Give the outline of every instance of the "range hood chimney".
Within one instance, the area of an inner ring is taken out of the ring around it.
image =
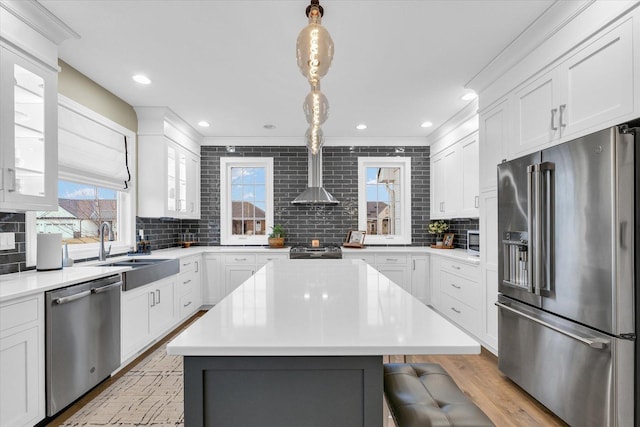
[[[307,204],[312,205],[334,205],[340,202],[322,187],[322,150],[321,147],[315,155],[309,149],[308,162],[308,169],[309,179],[308,188],[290,203],[298,205],[303,205]]]

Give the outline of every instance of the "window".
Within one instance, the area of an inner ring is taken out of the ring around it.
[[[76,259],[96,258],[98,254],[99,226],[104,222],[109,223],[116,239],[107,243],[107,247],[111,245],[111,254],[123,254],[132,248],[135,241],[135,184],[130,178],[135,175],[135,134],[129,130],[63,96],[59,96],[58,197],[58,209],[54,211],[42,211],[28,214],[26,223],[27,239],[27,265],[35,265],[35,251],[36,233],[62,233],[63,243],[68,243],[70,257]]]
[[[374,244],[411,244],[411,159],[407,157],[398,158],[376,157],[360,157],[358,161],[358,228],[367,232],[365,243]]]
[[[268,245],[268,238],[269,228],[273,226],[273,158],[249,158],[221,158],[221,244],[226,245],[240,244],[245,245]]]

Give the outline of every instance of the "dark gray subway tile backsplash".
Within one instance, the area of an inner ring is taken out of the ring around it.
[[[10,232],[15,233],[15,237],[16,245],[15,249],[9,250],[0,250],[0,274],[7,274],[26,270],[26,254],[25,231],[25,213],[10,213],[0,212],[0,232]]]
[[[274,223],[285,225],[287,246],[309,245],[312,239],[319,239],[322,245],[341,244],[349,230],[358,229],[357,206],[358,190],[357,157],[411,156],[412,188],[412,246],[425,246],[435,243],[435,236],[428,234],[426,228],[430,220],[430,169],[429,146],[405,147],[404,153],[396,154],[395,147],[323,147],[323,185],[341,204],[334,206],[316,206],[292,205],[291,201],[307,187],[308,156],[306,147],[300,146],[265,147],[261,146],[237,146],[234,153],[227,153],[226,147],[212,146],[202,146],[201,151],[201,220],[181,220],[169,218],[136,218],[136,230],[144,229],[153,250],[179,246],[181,233],[194,233],[198,245],[220,245],[220,157],[274,157]],[[0,275],[25,270],[25,223],[24,214],[0,213],[0,231],[16,231],[17,250],[0,252]],[[458,219],[447,221],[455,234],[454,246],[466,249],[466,229],[478,229],[478,219]]]

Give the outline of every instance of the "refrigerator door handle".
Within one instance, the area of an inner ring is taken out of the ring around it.
[[[528,269],[529,273],[529,291],[539,296],[543,265],[542,261],[541,226],[541,205],[542,205],[540,164],[535,164],[527,166],[528,200],[528,215],[527,222],[529,238],[529,253],[530,253]]]
[[[605,349],[610,345],[610,341],[599,338],[583,337],[570,332],[550,324],[527,314],[519,311],[509,306],[499,302],[495,302],[495,305],[499,308],[504,309],[512,313],[525,318],[540,325],[555,331],[580,342],[594,349]]]
[[[541,226],[539,243],[545,242],[540,248],[545,261],[544,263],[538,263],[541,266],[539,279],[543,278],[539,283],[538,290],[542,295],[549,296],[552,289],[554,261],[555,260],[554,247],[554,233],[555,221],[554,206],[555,194],[554,196],[555,185],[553,172],[555,171],[555,164],[551,162],[544,162],[540,164],[540,190],[541,190],[539,222]]]

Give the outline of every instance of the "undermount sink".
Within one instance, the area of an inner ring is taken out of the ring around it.
[[[178,259],[146,259],[133,258],[98,264],[93,264],[100,267],[111,266],[116,266],[121,267],[126,266],[133,268],[122,273],[122,280],[123,282],[122,291],[128,291],[147,284],[175,274],[179,273],[180,265]]]

